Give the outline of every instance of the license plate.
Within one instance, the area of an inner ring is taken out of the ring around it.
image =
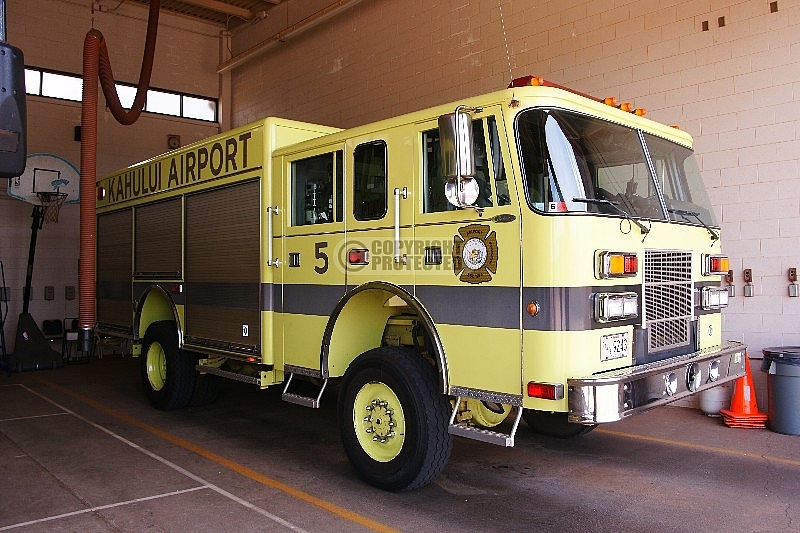
[[[601,361],[605,361],[627,357],[629,354],[630,343],[627,333],[618,333],[601,336]]]

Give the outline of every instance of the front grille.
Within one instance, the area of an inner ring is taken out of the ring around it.
[[[690,341],[690,326],[693,308],[693,293],[691,263],[691,252],[682,251],[645,250],[644,288],[644,317],[647,330],[648,349],[650,353],[688,345]]]

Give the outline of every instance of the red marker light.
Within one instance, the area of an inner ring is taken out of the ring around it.
[[[529,397],[553,400],[561,400],[564,396],[564,388],[562,384],[553,384],[545,383],[529,382],[527,385],[527,393]]]
[[[348,263],[352,265],[365,265],[369,264],[369,250],[363,249],[353,249],[348,252]]]

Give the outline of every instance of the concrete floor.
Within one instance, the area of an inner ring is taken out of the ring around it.
[[[783,435],[763,429],[731,429],[693,409],[666,407],[620,422],[604,426],[587,435],[567,441],[535,436],[522,423],[515,448],[506,449],[457,438],[448,468],[434,484],[415,492],[395,494],[376,490],[358,480],[342,451],[335,421],[335,394],[325,396],[322,409],[314,410],[280,402],[280,390],[259,391],[245,384],[226,383],[219,401],[208,407],[161,412],[148,407],[139,383],[138,360],[116,356],[59,369],[0,376],[0,531],[300,531],[519,531],[800,531],[800,437]]]

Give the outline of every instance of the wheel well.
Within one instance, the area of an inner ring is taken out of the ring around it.
[[[154,322],[167,321],[175,322],[178,335],[179,346],[182,345],[182,331],[179,313],[170,296],[160,286],[152,286],[145,291],[139,300],[135,320],[134,328],[138,339],[142,339],[148,327]]]
[[[358,355],[382,345],[385,327],[391,317],[403,314],[416,316],[419,320],[426,338],[426,344],[437,370],[441,392],[447,392],[447,370],[444,350],[433,322],[426,310],[413,296],[401,287],[382,282],[375,282],[360,286],[350,291],[339,303],[329,319],[323,338],[321,358],[321,369],[325,377],[342,377],[349,365]]]

